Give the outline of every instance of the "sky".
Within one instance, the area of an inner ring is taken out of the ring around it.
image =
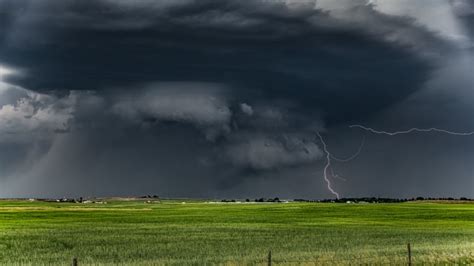
[[[352,156],[361,147],[359,155],[347,162],[332,161],[328,179],[333,189],[343,197],[474,197],[474,136],[455,136],[431,132],[393,136],[379,135],[348,126],[357,124],[388,131],[435,127],[458,132],[474,132],[474,74],[474,2],[467,0],[232,0],[94,0],[0,0],[0,197],[54,197],[152,195],[167,197],[236,198],[270,197],[319,199],[333,197],[323,177],[328,155],[317,134],[321,134],[331,155],[343,158]]]

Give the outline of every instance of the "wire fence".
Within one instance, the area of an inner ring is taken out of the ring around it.
[[[270,266],[275,265],[406,265],[411,266],[415,264],[432,265],[474,265],[474,251],[460,256],[428,256],[424,254],[417,257],[414,257],[412,253],[412,247],[409,242],[406,246],[406,251],[405,255],[401,254],[385,254],[359,255],[349,258],[342,258],[335,255],[331,257],[319,257],[308,259],[291,259],[281,258],[277,256],[270,250],[266,255],[262,255],[262,259],[252,260],[204,260],[200,262],[194,261],[190,264],[197,265],[201,264],[206,265],[266,265]],[[71,266],[77,266],[81,264],[78,258],[73,258]],[[179,263],[169,263],[174,265]],[[160,264],[159,260],[156,264]]]

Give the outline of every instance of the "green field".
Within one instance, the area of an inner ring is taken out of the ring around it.
[[[183,205],[180,201],[164,201],[150,204],[143,201],[111,201],[106,204],[55,203],[2,200],[0,204],[0,264],[29,264],[33,265],[50,264],[70,264],[73,257],[78,257],[79,265],[102,264],[144,265],[155,264],[193,265],[212,264],[239,265],[265,264],[270,249],[274,265],[390,264],[402,264],[407,262],[407,242],[412,244],[413,263],[454,263],[465,264],[474,263],[474,204],[414,202],[395,204],[294,203],[230,204],[220,204],[190,201]]]

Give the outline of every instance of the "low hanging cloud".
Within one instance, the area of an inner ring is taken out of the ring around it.
[[[112,107],[114,112],[126,118],[140,123],[147,122],[164,122],[171,121],[184,123],[188,123],[204,130],[209,139],[213,139],[221,132],[223,133],[228,132],[232,114],[225,97],[223,93],[224,88],[220,88],[214,84],[186,83],[160,83],[149,85],[144,88],[139,90],[135,90],[132,94],[126,93],[119,95]]]
[[[63,178],[68,179],[67,169],[51,167],[53,165],[68,165],[69,169],[75,169],[91,163],[91,157],[104,155],[104,165],[115,164],[113,150],[104,137],[116,140],[124,148],[121,152],[130,153],[134,146],[143,148],[143,140],[155,136],[163,146],[156,146],[154,152],[163,155],[162,148],[166,146],[170,155],[178,152],[181,148],[163,142],[174,143],[176,136],[188,131],[189,126],[195,128],[199,134],[188,135],[189,140],[179,141],[185,143],[199,143],[201,155],[191,160],[196,162],[195,167],[204,167],[199,171],[218,171],[223,167],[231,165],[235,169],[250,170],[259,172],[272,171],[301,166],[318,161],[321,157],[321,151],[314,141],[314,130],[322,127],[320,120],[290,119],[299,116],[290,110],[288,103],[274,103],[273,106],[242,103],[231,94],[228,88],[218,84],[186,82],[188,83],[153,83],[134,89],[132,94],[126,89],[114,90],[113,94],[107,92],[99,93],[88,91],[72,91],[65,95],[38,93],[2,82],[0,113],[0,119],[3,123],[0,129],[3,151],[8,152],[5,147],[14,147],[19,153],[8,160],[13,167],[2,169],[1,178],[10,181],[17,179],[22,180],[26,177],[41,180],[47,177],[51,178],[50,182],[64,182]],[[59,156],[60,153],[68,153],[72,156]],[[209,163],[202,166],[202,158]],[[97,173],[88,173],[93,178]],[[71,166],[71,159],[76,166]],[[77,157],[73,154],[85,155]],[[99,180],[90,182],[104,182]]]
[[[52,133],[67,131],[69,128],[69,123],[73,116],[75,104],[75,97],[73,94],[63,98],[58,98],[50,95],[38,93],[5,83],[0,83],[0,142],[17,141],[24,141],[29,139],[33,135],[38,136],[38,135],[49,138]]]
[[[295,136],[284,134],[283,136],[275,137],[258,135],[250,136],[243,135],[238,136],[238,141],[226,147],[224,153],[228,160],[235,166],[257,170],[276,170],[288,167],[297,166],[304,164],[314,163],[322,158],[323,152],[314,141],[314,135],[300,136]]]
[[[2,82],[0,86],[0,128],[1,140],[7,141],[7,135],[19,138],[26,134],[51,136],[57,133],[66,133],[72,130],[85,130],[89,127],[101,127],[101,123],[111,119],[125,123],[129,122],[135,124],[169,122],[189,124],[204,130],[215,128],[228,133],[232,114],[225,97],[211,84],[190,83],[154,84],[148,85],[132,94],[123,91],[112,96],[106,93],[100,94],[90,91],[71,91],[65,95],[40,93]]]

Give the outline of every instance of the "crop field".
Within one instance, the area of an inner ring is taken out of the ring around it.
[[[210,203],[202,201],[165,201],[148,203],[143,200],[110,200],[107,204],[87,203],[61,203],[2,200],[0,204],[0,265],[22,264],[30,265],[71,264],[73,258],[77,258],[79,265],[200,265],[204,264],[237,265],[266,265],[270,249],[273,265],[407,264],[407,243],[411,243],[413,264],[474,264],[474,203],[411,202],[392,204],[297,203]]]

